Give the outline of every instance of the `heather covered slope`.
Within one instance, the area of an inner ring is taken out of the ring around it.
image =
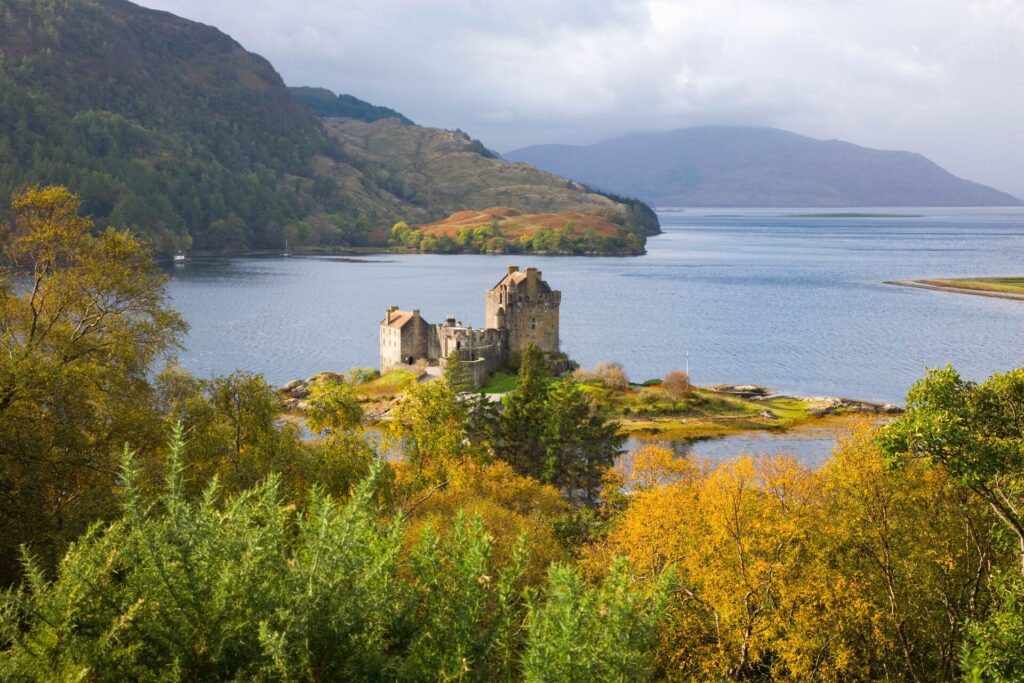
[[[875,150],[836,140],[822,141],[771,128],[724,127],[695,127],[668,132],[629,135],[586,146],[542,145],[523,148],[504,155],[508,160],[526,162],[541,168],[607,190],[638,197],[659,206],[814,207],[893,206],[993,206],[1020,205],[1020,200],[1000,191],[954,176],[921,155],[908,152]]]
[[[325,119],[326,130],[347,157],[376,169],[375,180],[389,190],[394,198],[393,212],[412,224],[432,222],[459,211],[501,206],[528,213],[586,212],[644,235],[657,234],[660,229],[656,217],[650,209],[640,203],[596,193],[581,184],[535,168],[529,165],[505,162],[463,132],[406,125],[393,118],[370,123],[353,119]],[[355,178],[343,182],[356,183]]]

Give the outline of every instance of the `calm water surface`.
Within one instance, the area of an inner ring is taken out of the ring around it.
[[[911,217],[823,217],[797,210],[692,210],[660,213],[665,234],[649,239],[647,256],[626,258],[405,255],[386,254],[353,260],[325,258],[243,258],[194,261],[174,268],[170,290],[175,304],[192,326],[180,362],[196,374],[207,375],[245,369],[263,373],[274,384],[328,370],[377,365],[378,323],[388,305],[419,309],[431,323],[452,313],[464,322],[481,325],[484,313],[484,292],[499,280],[506,265],[538,266],[549,283],[562,291],[562,348],[585,366],[604,359],[622,362],[634,381],[660,376],[689,362],[695,383],[755,383],[806,395],[834,395],[900,403],[908,387],[928,367],[951,363],[972,379],[1024,365],[1024,302],[912,289],[882,284],[884,280],[936,277],[1018,275],[1024,272],[1024,209],[878,209]]]

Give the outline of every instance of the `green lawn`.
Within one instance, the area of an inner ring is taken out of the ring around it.
[[[482,387],[480,391],[484,393],[506,393],[515,389],[517,384],[517,376],[503,371],[497,371],[488,383]]]

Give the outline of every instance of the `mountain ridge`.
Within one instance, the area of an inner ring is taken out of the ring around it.
[[[872,149],[841,140],[819,140],[776,128],[733,126],[699,126],[658,133],[633,133],[587,145],[534,145],[503,154],[505,159],[528,163],[602,189],[629,194],[659,206],[810,207],[915,206],[1021,206],[1021,200],[1007,193],[955,176],[918,153]]]

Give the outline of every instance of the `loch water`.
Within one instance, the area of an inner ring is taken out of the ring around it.
[[[563,349],[586,367],[602,359],[621,362],[636,382],[688,365],[695,384],[754,383],[801,395],[840,395],[859,399],[901,403],[908,387],[929,367],[951,364],[974,380],[1024,364],[1024,302],[892,286],[884,281],[942,277],[1018,275],[1024,273],[1024,209],[899,209],[835,210],[688,210],[659,212],[665,234],[648,239],[648,254],[638,257],[570,257],[380,254],[353,258],[277,257],[191,260],[173,268],[169,293],[191,327],[180,362],[203,377],[243,369],[260,372],[275,384],[323,371],[377,365],[378,323],[388,305],[420,309],[427,321],[440,321],[450,313],[467,324],[483,324],[484,294],[511,264],[539,267],[547,281],[562,292],[561,331]]]

